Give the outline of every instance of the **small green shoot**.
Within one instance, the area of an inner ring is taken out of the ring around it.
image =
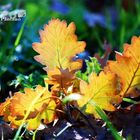
[[[138,102],[133,100],[129,98],[123,98],[123,101],[134,104],[137,104]]]
[[[78,71],[76,74],[77,77],[87,82],[88,82],[88,75],[89,75],[93,72],[97,73],[97,74],[101,71],[101,67],[98,61],[95,57],[90,57],[90,60],[85,60],[87,68],[85,72]]]

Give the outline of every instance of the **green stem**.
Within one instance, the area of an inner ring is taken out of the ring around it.
[[[123,98],[123,101],[134,104],[138,104],[136,103],[138,102],[131,99],[127,98]]]
[[[24,30],[25,25],[26,21],[26,19],[25,19],[18,34],[14,44],[15,49],[19,43]]]
[[[123,138],[119,135],[117,131],[110,120],[109,119],[107,115],[105,113],[95,102],[91,101],[89,103],[93,106],[94,106],[96,111],[98,114],[106,124],[110,131],[111,131],[112,135],[113,136],[115,140],[123,140]]]

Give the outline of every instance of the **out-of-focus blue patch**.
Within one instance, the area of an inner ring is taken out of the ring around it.
[[[19,32],[25,19],[25,17],[21,18],[21,20],[15,22],[15,25],[14,30],[17,34]]]
[[[97,25],[99,25],[104,28],[108,28],[109,29],[114,30],[115,26],[114,27],[114,22],[112,22],[112,19],[114,21],[113,17],[114,18],[112,15],[112,12],[110,15],[111,17],[111,23],[107,23],[107,19],[106,18],[103,14],[99,13],[91,13],[86,11],[84,14],[84,19],[88,25],[89,27],[93,27]],[[115,14],[114,12],[113,14]]]
[[[86,11],[84,14],[84,19],[90,27],[95,27],[93,26],[99,25],[103,27],[106,27],[106,21],[105,16],[99,13],[97,14],[98,13],[94,14],[96,13],[91,13]]]
[[[12,3],[9,3],[5,5],[0,5],[0,11],[7,11],[11,9],[12,7]]]
[[[37,22],[33,23],[32,26],[30,26],[30,29],[28,29],[29,27],[25,28],[28,33],[27,35],[26,33],[26,37],[29,39],[27,40],[28,39],[24,39],[23,41],[25,46],[31,46],[29,43],[31,42],[28,41],[29,40],[32,42],[31,43],[36,42],[40,42],[40,39],[38,35],[38,28],[36,28],[38,25],[37,26],[38,20],[37,18]],[[39,26],[40,30],[42,27],[43,26]],[[26,45],[26,44],[27,44],[28,45]]]
[[[62,14],[67,14],[69,11],[70,10],[68,6],[60,1],[61,0],[52,0],[52,2],[51,9]]]
[[[111,24],[113,31],[117,25],[117,21],[119,20],[118,17],[119,14],[116,8],[114,7],[110,7],[108,10],[110,14],[111,20]]]
[[[83,59],[81,60],[89,59],[89,58],[90,55],[88,51],[83,51],[85,52],[79,53],[76,57],[76,59]]]
[[[21,53],[22,51],[22,45],[19,44],[15,49],[15,50],[17,53]]]

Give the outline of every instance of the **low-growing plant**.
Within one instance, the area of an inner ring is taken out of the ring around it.
[[[6,122],[10,122],[10,126],[13,128],[18,128],[17,134],[15,137],[16,140],[20,134],[21,129],[26,123],[26,129],[30,130],[34,130],[38,129],[41,124],[45,125],[49,124],[55,120],[59,119],[67,113],[68,106],[72,106],[78,110],[79,110],[79,113],[73,114],[75,119],[77,120],[81,113],[86,115],[90,114],[97,118],[102,118],[106,123],[108,127],[111,131],[115,139],[118,140],[124,138],[118,134],[116,130],[111,123],[108,118],[104,111],[111,112],[116,111],[118,107],[124,99],[131,98],[139,96],[140,84],[140,37],[133,37],[131,43],[132,44],[125,44],[123,53],[116,52],[116,61],[108,60],[106,65],[102,70],[100,67],[95,58],[91,58],[91,62],[87,60],[87,71],[84,73],[78,71],[82,66],[82,59],[75,59],[76,55],[84,51],[86,44],[84,41],[78,41],[75,31],[76,28],[74,23],[70,23],[68,26],[65,21],[61,21],[58,19],[52,19],[48,24],[44,26],[44,30],[40,30],[40,43],[33,43],[33,48],[39,55],[35,56],[35,60],[44,65],[46,67],[42,68],[47,72],[48,78],[44,78],[45,86],[40,85],[36,85],[36,87],[28,87],[24,88],[24,92],[17,92],[11,97],[6,99],[6,101],[0,105],[0,114]]]

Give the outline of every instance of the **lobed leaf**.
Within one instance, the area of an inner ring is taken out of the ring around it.
[[[78,102],[79,107],[84,108],[85,108],[85,112],[90,114],[94,114],[94,116],[98,118],[99,117],[94,107],[89,103],[92,101],[96,104],[102,109],[109,111],[114,111],[115,109],[114,105],[112,105],[117,103],[117,104],[121,102],[121,98],[118,95],[117,86],[117,82],[115,74],[102,72],[98,75],[96,73],[92,73],[89,77],[89,83],[84,82],[86,81],[81,81],[80,83],[80,87],[81,93],[83,96]]]
[[[64,91],[65,94],[66,92],[66,91],[68,88],[69,87],[73,84],[74,78],[75,80],[74,72],[71,71],[71,73],[68,69],[64,69],[66,70],[55,68],[57,69],[52,70],[48,72],[48,76],[49,80],[46,80],[44,81],[51,85],[53,85],[52,89],[51,87],[52,91],[52,92],[59,91]]]
[[[76,54],[80,53],[80,52],[84,51],[85,46],[85,42],[81,41],[77,41],[77,37],[75,34],[75,30],[76,28],[74,23],[70,23],[67,27],[67,23],[65,21],[61,21],[58,19],[52,19],[49,23],[49,24],[44,26],[44,30],[42,30],[39,32],[41,41],[40,43],[33,43],[33,48],[37,53],[38,51],[39,55],[35,56],[35,59],[42,64],[46,66],[44,69],[47,71],[52,70],[56,68],[66,69],[69,68],[69,70],[76,70],[81,68],[82,64],[82,62],[78,60],[73,60]]]
[[[122,95],[122,97],[129,97],[127,96],[135,97],[140,95],[140,37],[133,37],[130,46],[129,44],[125,44],[124,46],[124,50],[122,54],[117,52],[116,53],[116,61],[108,61],[108,63],[106,67],[105,66],[105,71],[107,71],[109,70],[117,75],[119,80],[120,86],[120,91],[121,89],[120,95]]]
[[[8,99],[3,103],[0,106],[0,116],[4,116],[4,120],[10,122],[10,125],[15,128],[17,128],[22,124],[24,119],[25,119],[25,122],[28,125],[27,128],[33,130],[38,128],[42,120],[43,120],[43,123],[49,123],[53,121],[55,117],[55,112],[56,104],[54,100],[50,97],[52,96],[50,92],[44,87],[38,85],[35,90],[29,88],[25,88],[25,93],[23,93],[17,92],[13,97]],[[31,109],[29,111],[29,109],[31,105]],[[29,112],[28,116],[27,114],[27,112]],[[26,114],[27,116],[26,118],[25,118]]]

